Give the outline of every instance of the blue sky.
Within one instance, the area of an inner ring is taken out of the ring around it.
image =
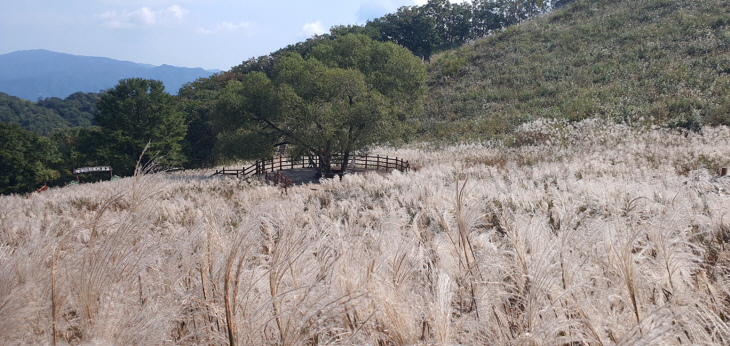
[[[422,4],[427,0],[327,0],[323,1],[265,0],[257,1],[241,0],[4,0],[0,6],[0,54],[21,50],[42,49],[71,54],[103,57],[157,65],[166,64],[178,66],[226,70],[249,58],[263,55],[310,37],[314,34],[327,32],[330,27],[341,24],[362,24],[366,21],[395,11],[400,6]]]

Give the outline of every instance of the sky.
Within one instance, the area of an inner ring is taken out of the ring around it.
[[[155,65],[167,64],[175,66],[227,70],[250,58],[265,55],[291,44],[305,40],[313,35],[327,32],[334,25],[363,24],[368,20],[394,12],[401,6],[424,4],[428,0],[323,0],[319,1],[299,0],[79,0],[2,0],[0,9],[0,55],[20,50],[41,49],[70,54],[102,57]]]

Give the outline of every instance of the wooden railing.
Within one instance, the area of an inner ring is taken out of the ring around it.
[[[362,155],[364,156],[356,156],[352,158],[352,164],[348,167],[357,168],[383,170],[389,171],[395,169],[404,172],[410,170],[410,166],[409,162],[398,158],[391,158],[388,156],[382,157],[378,155],[374,156]]]
[[[224,166],[222,170],[216,170],[214,174],[212,175],[234,175],[238,177],[250,175],[253,171],[251,166],[250,167],[239,169],[226,169]]]
[[[257,176],[289,169],[300,168],[315,168],[319,167],[319,157],[310,157],[306,156],[294,159],[280,156],[272,159],[260,159],[250,166],[239,169],[226,169],[218,170],[212,175],[234,175],[238,177],[243,177],[257,175]],[[406,171],[410,170],[410,162],[394,157],[375,155],[356,155],[349,158],[348,169],[356,168],[391,171],[392,170]],[[340,155],[334,155],[331,160],[331,166],[335,171],[339,167],[341,170],[343,157]]]
[[[282,186],[286,191],[289,187],[293,186],[293,181],[286,176],[280,171],[275,171],[277,172],[268,173],[264,174],[267,182],[271,182],[275,185],[279,185]]]

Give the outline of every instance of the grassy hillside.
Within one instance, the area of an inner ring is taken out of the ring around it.
[[[493,36],[438,54],[430,68],[430,92],[424,124],[427,135],[442,138],[482,137],[511,131],[519,123],[541,117],[577,120],[595,116],[631,123],[650,122],[655,124],[691,127],[699,123],[730,124],[730,2],[719,0],[678,1],[674,0],[578,0],[571,5],[513,27]]]
[[[730,345],[730,264],[729,177],[719,178],[704,164],[727,165],[730,137],[728,127],[707,128],[700,134],[657,129],[644,131],[588,119],[577,124],[535,123],[518,129],[517,134],[551,136],[555,141],[515,148],[469,145],[379,151],[410,160],[419,169],[406,173],[357,175],[289,189],[210,176],[202,171],[139,176],[107,182],[58,188],[26,197],[16,195],[0,197],[0,344],[292,345]]]
[[[39,99],[36,103],[0,92],[0,123],[18,124],[29,130],[37,132],[43,135],[47,135],[58,129],[65,129],[69,127],[88,127],[92,125],[93,117],[97,113],[96,104],[100,94],[77,92],[63,99],[54,97],[43,99]]]

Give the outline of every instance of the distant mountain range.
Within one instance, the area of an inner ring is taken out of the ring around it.
[[[18,51],[0,55],[0,91],[14,96],[33,101],[43,98],[54,97],[64,98],[76,92],[98,92],[114,87],[120,79],[136,77],[159,80],[163,82],[167,91],[175,95],[182,85],[202,77],[207,77],[218,71],[199,68],[189,68],[166,65],[156,66],[112,59],[99,57],[80,56],[43,50]]]

